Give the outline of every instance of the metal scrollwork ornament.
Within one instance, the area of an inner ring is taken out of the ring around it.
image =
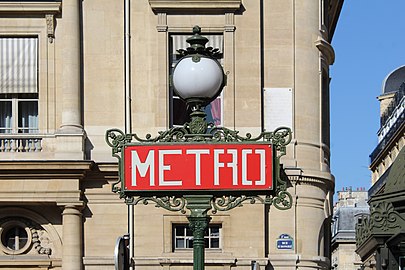
[[[118,158],[119,162],[123,162],[119,154],[122,153],[124,146],[133,143],[182,143],[193,142],[216,143],[237,143],[266,142],[272,144],[277,154],[275,162],[276,164],[275,168],[279,167],[280,157],[286,154],[286,147],[290,142],[292,138],[292,134],[290,129],[286,127],[281,127],[272,132],[263,132],[255,138],[249,132],[244,136],[239,135],[238,131],[233,130],[223,127],[217,127],[210,123],[206,126],[198,124],[205,123],[204,119],[198,119],[194,118],[194,122],[188,123],[181,127],[174,127],[165,131],[159,132],[157,137],[153,137],[149,134],[142,138],[135,134],[125,134],[121,131],[117,129],[108,130],[106,134],[106,139],[107,143],[112,149],[112,155]],[[287,182],[286,177],[280,176],[280,171],[275,171],[275,177],[276,187],[271,195],[261,196],[244,195],[230,196],[214,196],[212,202],[212,213],[216,213],[219,211],[226,211],[241,206],[245,202],[252,204],[257,202],[269,205],[274,205],[277,209],[284,210],[292,208],[292,196],[287,190]],[[119,193],[121,198],[125,198],[127,204],[147,204],[149,200],[157,204],[155,205],[171,211],[179,211],[185,214],[186,201],[179,197],[155,196],[149,197],[137,197],[139,198],[128,197],[119,185],[123,180],[123,176],[121,171],[119,182],[113,183],[113,192]],[[206,133],[201,134],[197,132],[206,129]]]

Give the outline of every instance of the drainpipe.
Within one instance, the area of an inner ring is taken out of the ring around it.
[[[125,133],[127,134],[132,133],[131,103],[131,62],[130,33],[130,0],[124,0],[124,79],[125,83],[124,87],[125,91]],[[133,261],[132,260],[134,256],[134,205],[128,205],[128,223],[129,245],[129,269],[132,270],[134,269]]]

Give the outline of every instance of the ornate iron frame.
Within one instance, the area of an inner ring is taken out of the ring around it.
[[[276,154],[274,160],[274,189],[269,191],[263,196],[257,195],[254,191],[238,192],[232,192],[226,191],[226,194],[217,191],[209,192],[213,195],[211,201],[212,211],[213,215],[219,211],[226,211],[241,206],[243,202],[248,202],[252,204],[259,202],[268,205],[274,205],[277,209],[284,210],[290,209],[292,205],[292,196],[287,190],[287,181],[280,176],[280,171],[282,168],[280,164],[280,157],[286,154],[286,147],[290,142],[292,138],[292,134],[290,129],[285,127],[281,127],[272,132],[262,132],[259,136],[253,137],[249,132],[244,137],[239,135],[238,131],[233,130],[223,127],[215,127],[212,123],[208,124],[207,132],[202,134],[196,134],[191,131],[195,130],[192,122],[180,127],[174,127],[166,131],[162,131],[154,138],[148,133],[145,138],[141,138],[136,134],[126,134],[118,129],[111,129],[106,132],[106,142],[112,149],[112,155],[118,159],[119,165],[119,180],[112,187],[112,191],[119,194],[120,198],[124,198],[126,203],[136,205],[140,203],[147,204],[151,201],[156,203],[156,207],[161,207],[167,210],[177,212],[186,213],[187,203],[183,195],[188,195],[183,193],[175,192],[170,195],[157,193],[153,194],[149,193],[144,196],[133,196],[124,190],[124,177],[123,150],[125,146],[137,144],[168,144],[203,143],[211,144],[220,143],[267,143],[272,145]],[[196,192],[191,192],[191,194],[196,194]]]
[[[362,219],[361,222],[356,224],[356,244],[357,248],[363,245],[370,237],[374,235],[384,236],[391,236],[398,232],[405,227],[405,219],[395,209],[391,202],[382,201],[377,203],[371,204],[370,209],[370,215]]]

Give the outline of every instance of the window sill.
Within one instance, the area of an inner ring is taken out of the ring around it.
[[[191,248],[186,249],[188,248],[181,249],[180,247],[180,249],[176,249],[172,252],[175,253],[183,254],[188,253],[193,253],[193,249]],[[205,248],[205,252],[208,253],[222,253],[223,250],[220,248]]]

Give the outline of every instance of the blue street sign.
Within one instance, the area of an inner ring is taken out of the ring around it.
[[[292,250],[294,246],[294,241],[292,237],[290,235],[286,234],[283,234],[279,236],[276,243],[277,249],[284,250]]]

